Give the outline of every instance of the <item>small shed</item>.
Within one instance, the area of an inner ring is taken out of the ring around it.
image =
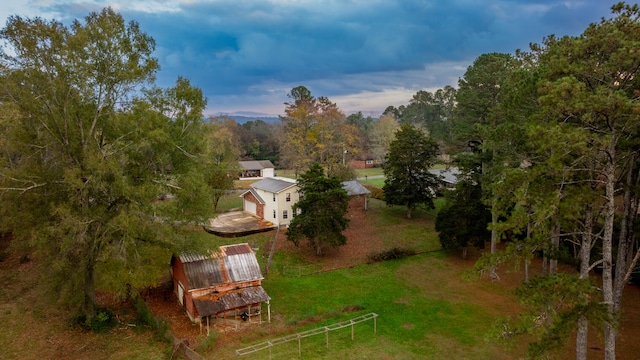
[[[368,198],[370,191],[363,185],[359,182],[355,180],[342,182],[342,188],[346,191],[350,198],[349,208],[363,208],[367,211]]]
[[[241,170],[239,177],[240,180],[252,180],[273,177],[275,176],[275,168],[271,161],[267,160],[261,160],[257,161],[252,160],[248,161],[239,161],[239,163]]]
[[[171,261],[175,295],[192,322],[201,323],[206,318],[207,325],[211,323],[226,324],[228,320],[250,321],[254,318],[261,319],[262,302],[266,302],[268,310],[270,298],[260,284],[263,277],[254,252],[247,243],[223,246],[207,255],[193,254],[174,255]],[[268,321],[270,321],[270,311],[268,311]]]

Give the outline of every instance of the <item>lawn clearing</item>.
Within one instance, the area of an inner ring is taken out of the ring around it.
[[[497,345],[487,344],[484,339],[485,331],[492,323],[496,312],[485,304],[480,304],[476,301],[462,302],[456,297],[450,298],[441,296],[442,291],[432,295],[423,289],[429,286],[429,277],[415,278],[416,274],[423,271],[425,264],[433,261],[446,262],[442,257],[426,254],[401,260],[337,270],[310,276],[298,277],[272,276],[262,284],[272,298],[271,306],[273,323],[286,324],[291,333],[298,332],[327,325],[372,312],[378,314],[375,335],[372,322],[360,323],[355,329],[355,341],[351,341],[351,328],[346,328],[330,333],[329,349],[327,350],[324,335],[301,340],[302,357],[306,359],[354,358],[395,359],[479,359],[483,358],[510,359],[521,356],[522,348],[506,350]],[[432,276],[444,276],[446,282],[463,283],[460,267],[439,272],[431,272]],[[287,358],[298,351],[297,342],[270,350],[273,358]],[[260,334],[255,341],[242,341],[236,348],[262,341],[277,334]],[[221,349],[215,355],[225,358],[235,355],[226,349]],[[268,349],[265,353],[242,357],[248,359],[268,358]],[[510,294],[498,295],[509,302],[513,301]],[[278,332],[283,329],[275,325]]]
[[[384,178],[370,178],[372,179],[359,180],[360,183],[373,186],[380,188],[381,188],[384,186],[385,180]]]

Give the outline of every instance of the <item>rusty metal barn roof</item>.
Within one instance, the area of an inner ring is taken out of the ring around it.
[[[253,253],[253,252],[250,246],[246,243],[241,243],[243,244],[237,244],[224,246],[220,246],[220,250],[222,254],[222,256],[228,256],[242,254],[248,254]]]
[[[250,305],[259,303],[270,300],[270,298],[264,289],[260,286],[255,286],[253,287],[244,288],[222,293],[212,293],[204,295],[193,300],[199,315],[199,316],[204,317],[216,314],[220,312],[233,309],[246,307]]]
[[[224,260],[225,267],[228,273],[229,282],[236,282],[252,280],[259,280],[263,278],[254,253],[249,254],[239,254],[225,257]]]
[[[194,261],[183,264],[186,277],[188,283],[189,289],[195,289],[206,288],[224,283],[225,279],[223,269],[221,269],[218,263],[218,260],[210,257],[198,261]]]
[[[264,279],[263,278],[255,253],[247,243],[239,244],[225,246],[221,246],[219,251],[213,252],[208,256],[196,254],[184,254],[179,256],[180,260],[182,261],[186,277],[189,285],[189,289],[199,289],[206,288],[226,283],[231,283]]]
[[[188,254],[183,254],[178,256],[181,261],[183,264],[192,262],[196,262],[205,260],[210,258],[210,256],[200,255],[202,254],[198,254],[186,253]]]

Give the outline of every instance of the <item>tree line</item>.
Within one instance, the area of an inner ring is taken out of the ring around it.
[[[527,280],[519,294],[531,311],[524,322],[514,325],[506,334],[529,332],[540,335],[531,348],[531,355],[542,356],[549,350],[562,345],[572,330],[577,329],[576,358],[586,360],[589,323],[603,332],[605,359],[614,359],[623,292],[640,257],[640,249],[637,241],[640,168],[639,118],[640,14],[638,6],[619,3],[612,7],[613,16],[590,25],[580,36],[549,36],[540,44],[533,44],[528,51],[518,51],[515,55],[492,53],[479,56],[459,81],[453,119],[453,136],[468,150],[458,153],[457,160],[464,174],[448,210],[453,217],[462,218],[463,210],[479,215],[489,223],[491,252],[477,264],[477,269],[488,272],[498,280],[497,265],[508,259],[520,259],[527,266],[533,257],[540,255],[543,259],[543,276]],[[455,241],[476,240],[475,235],[451,232],[447,223],[449,239]],[[578,270],[575,275],[559,273],[558,262],[574,264]],[[486,210],[469,208],[468,199],[479,199]],[[498,252],[495,244],[504,239],[510,240],[505,251]],[[601,284],[596,284],[590,274],[601,273]],[[458,219],[458,226],[472,227]]]

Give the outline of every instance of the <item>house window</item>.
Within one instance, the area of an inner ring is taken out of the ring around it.
[[[283,219],[288,219],[288,210],[283,210]]]
[[[291,193],[286,193],[286,202],[290,202],[291,200]]]
[[[276,211],[277,210],[273,210],[273,217],[275,220],[277,216]]]
[[[370,165],[373,164],[373,160],[369,159],[370,160],[366,160],[366,164]]]
[[[276,199],[276,195],[274,192],[273,196],[273,200],[275,203]]]

